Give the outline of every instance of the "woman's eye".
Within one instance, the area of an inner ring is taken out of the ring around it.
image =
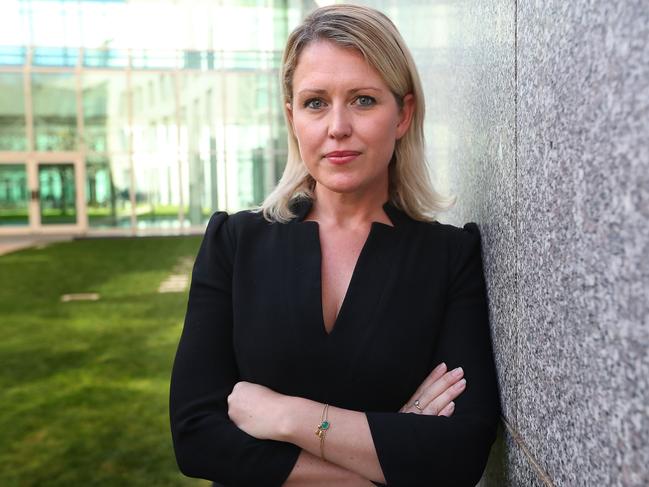
[[[370,106],[374,105],[376,101],[373,97],[369,96],[359,96],[356,101],[357,101],[358,105],[363,106]]]
[[[323,107],[324,105],[323,101],[319,99],[310,99],[305,102],[304,105],[306,108],[315,109],[319,109]]]

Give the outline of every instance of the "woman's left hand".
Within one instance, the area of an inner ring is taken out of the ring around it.
[[[248,434],[258,439],[280,439],[282,422],[287,417],[283,414],[285,399],[289,397],[274,391],[262,385],[241,381],[236,384],[228,398],[228,414],[231,420],[241,429]]]
[[[441,363],[434,369],[419,387],[410,400],[401,408],[400,412],[409,412],[427,415],[444,416],[449,417],[453,414],[455,405],[453,400],[459,396],[466,388],[466,380],[463,379],[464,371],[459,367],[453,371],[447,372],[446,363]]]

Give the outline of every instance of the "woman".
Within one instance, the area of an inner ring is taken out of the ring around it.
[[[482,474],[495,433],[499,410],[477,227],[469,223],[462,229],[434,222],[432,214],[443,206],[428,180],[423,151],[423,95],[414,63],[396,28],[385,16],[367,7],[337,5],[316,10],[290,35],[283,59],[283,89],[289,132],[289,157],[282,181],[257,212],[216,213],[210,221],[194,267],[186,319],[173,370],[171,392],[171,424],[177,460],[183,473],[229,486],[360,486],[475,485]]]

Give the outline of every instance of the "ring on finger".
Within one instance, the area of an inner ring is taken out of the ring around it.
[[[415,400],[413,404],[415,408],[419,410],[421,412],[423,412],[423,408],[420,406],[420,402],[417,398],[417,400]]]

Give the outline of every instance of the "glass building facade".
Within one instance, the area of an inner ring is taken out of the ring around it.
[[[247,1],[47,0],[4,0],[0,5],[0,128],[0,234],[57,231],[79,233],[108,230],[180,229],[203,226],[210,214],[217,209],[234,211],[260,203],[279,178],[286,158],[286,133],[280,101],[278,71],[283,44],[291,27],[311,5],[269,0]]]
[[[260,203],[279,178],[286,160],[286,130],[280,101],[279,70],[282,49],[289,32],[311,9],[334,1],[276,0],[5,0],[0,3],[0,196],[0,235],[47,232],[83,233],[199,230],[214,210],[236,211]],[[458,108],[455,84],[458,70],[481,45],[462,24],[463,18],[452,2],[374,0],[357,2],[379,8],[394,20],[413,52],[422,77],[427,103],[426,130],[429,157],[434,163],[434,179],[443,193],[448,187],[447,169],[454,144],[448,128]]]

